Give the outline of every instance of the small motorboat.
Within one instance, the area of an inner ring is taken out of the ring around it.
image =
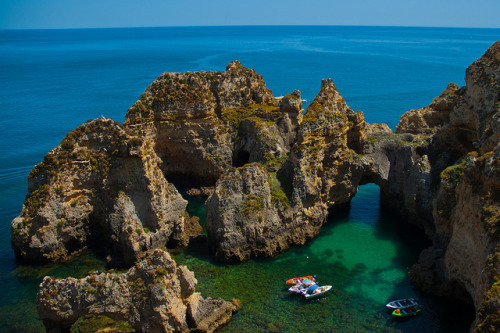
[[[416,306],[420,304],[415,299],[411,298],[406,298],[408,299],[404,299],[396,300],[392,301],[386,304],[386,307],[390,309],[401,309]]]
[[[307,280],[308,280],[312,282],[315,282],[315,276],[303,276],[305,277],[300,277],[292,278],[286,281],[287,284],[295,285],[305,283],[302,281]],[[307,282],[309,281],[304,281]],[[311,282],[310,284],[312,284]]]
[[[423,309],[422,308],[420,305],[398,309],[396,309],[392,312],[392,316],[399,318],[402,318],[409,317],[417,315],[421,313]]]
[[[301,292],[301,293],[306,299],[313,298],[317,297],[324,294],[332,289],[332,285],[319,286],[316,284],[310,286],[306,289],[302,291]]]
[[[307,289],[311,286],[317,284],[307,279],[303,280],[307,282],[309,281],[313,283],[306,284],[302,283],[301,284],[297,284],[289,288],[288,291],[292,293],[301,293]]]

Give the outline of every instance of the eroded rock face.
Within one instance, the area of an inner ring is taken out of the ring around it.
[[[272,163],[265,159],[261,164],[248,164],[242,167],[229,170],[217,182],[214,193],[209,198],[206,203],[208,238],[216,258],[220,260],[246,260],[253,256],[272,256],[288,248],[294,244],[303,244],[316,235],[325,221],[330,207],[348,202],[356,192],[361,176],[361,161],[353,150],[362,147],[361,139],[366,126],[362,112],[355,113],[348,107],[331,80],[323,80],[320,92],[309,106],[301,121],[297,131],[297,138],[285,160],[278,158]],[[275,146],[286,152],[286,144],[276,141]],[[296,92],[283,98],[297,99],[300,95]],[[287,101],[285,109],[290,107]],[[272,151],[271,147],[263,151]],[[273,153],[275,157],[280,155]]]
[[[497,258],[499,209],[498,155],[499,115],[500,42],[496,42],[484,55],[468,68],[466,75],[467,85],[460,89],[452,83],[426,108],[410,111],[402,117],[395,134],[382,125],[366,125],[360,112],[355,114],[347,106],[331,81],[324,79],[320,92],[300,120],[296,139],[286,161],[277,168],[276,178],[289,206],[269,207],[270,178],[261,170],[248,166],[228,172],[229,180],[219,179],[214,194],[207,203],[208,222],[212,227],[212,246],[220,259],[242,260],[254,255],[272,255],[276,249],[285,248],[296,241],[294,237],[302,230],[308,230],[302,236],[307,237],[322,225],[329,208],[349,201],[356,191],[359,184],[374,182],[380,186],[383,204],[399,212],[414,223],[422,227],[433,242],[433,246],[422,253],[419,263],[411,271],[412,282],[424,289],[472,303],[479,312],[475,323],[479,330],[499,322],[497,284],[499,267]],[[256,195],[252,202],[259,207],[246,217],[240,214],[248,206],[244,198]],[[287,235],[279,231],[263,238],[264,230],[275,229],[276,219],[282,220],[276,226],[287,224]],[[280,238],[279,246],[268,248],[266,241]],[[269,220],[258,218],[263,211]],[[289,217],[298,224],[289,223]],[[231,187],[234,182],[241,185]]]
[[[67,330],[78,318],[87,314],[105,315],[113,319],[126,321],[138,332],[187,332],[195,330],[197,332],[211,332],[228,321],[237,309],[236,305],[221,299],[202,298],[200,294],[195,292],[197,282],[193,273],[184,266],[177,267],[175,262],[166,251],[157,250],[144,260],[138,263],[127,272],[122,274],[110,273],[93,274],[81,279],[58,279],[51,277],[44,278],[37,296],[37,307],[38,313],[48,331]]]
[[[267,89],[263,78],[253,70],[245,68],[237,61],[232,61],[225,72],[205,71],[190,73],[164,73],[150,85],[135,104],[127,112],[125,125],[137,133],[146,134],[154,143],[154,149],[162,161],[161,167],[167,178],[176,180],[180,183],[188,181],[198,186],[213,186],[215,182],[226,170],[232,166],[242,148],[234,147],[234,143],[238,140],[238,127],[243,120],[257,116],[273,118],[279,109],[278,102],[273,98],[271,90]],[[245,151],[250,154],[248,146]]]
[[[248,164],[242,167],[234,169],[226,173],[218,182],[214,192],[205,203],[207,214],[207,232],[210,244],[215,252],[215,258],[224,261],[241,261],[249,259],[252,255],[257,256],[271,256],[289,247],[289,239],[293,236],[290,231],[297,228],[296,224],[289,225],[292,221],[286,200],[286,196],[278,199],[277,194],[272,192],[272,176],[260,164]]]
[[[110,245],[114,258],[122,258],[126,264],[131,264],[154,248],[186,246],[191,233],[199,228],[185,213],[186,202],[167,179],[182,183],[206,184],[213,186],[216,179],[234,164],[243,164],[253,161],[261,162],[273,168],[286,158],[296,130],[301,108],[300,93],[296,92],[283,98],[283,107],[273,97],[260,75],[235,61],[229,64],[226,72],[165,73],[152,83],[137,102],[129,109],[124,126],[110,120],[100,119],[90,121],[68,134],[57,148],[52,150],[30,175],[29,192],[21,215],[12,222],[12,247],[19,258],[36,261],[54,261],[63,260],[83,249],[93,240]]]
[[[476,321],[476,325],[491,315],[496,316],[497,308],[485,307],[483,302],[490,289],[495,287],[500,271],[497,258],[499,234],[498,221],[500,221],[500,179],[499,166],[500,146],[494,152],[479,156],[475,152],[468,155],[460,164],[449,167],[442,172],[442,180],[440,188],[435,198],[433,215],[436,228],[433,245],[420,256],[419,263],[412,268],[410,275],[412,282],[424,290],[448,297],[451,296],[473,304],[477,310],[482,310]],[[490,295],[488,302],[492,303],[494,298],[498,301],[498,294],[494,296]]]
[[[474,326],[477,331],[487,331],[500,323],[498,289],[500,267],[498,263],[498,253],[500,205],[499,150],[500,120],[500,87],[498,83],[500,76],[500,41],[491,46],[485,54],[466,70],[466,86],[460,89],[448,87],[439,98],[435,99],[428,109],[434,109],[433,113],[448,112],[449,121],[442,122],[426,121],[426,125],[438,122],[439,126],[426,126],[433,129],[427,146],[419,149],[420,154],[427,154],[431,168],[431,181],[439,185],[436,191],[432,191],[432,229],[426,229],[434,244],[422,253],[418,264],[413,267],[410,275],[414,284],[427,291],[463,300],[472,303],[478,312]],[[401,131],[412,129],[405,124],[408,117],[402,116]]]
[[[396,128],[396,133],[408,133],[416,135],[422,134],[427,135],[433,134],[444,125],[449,123],[450,113],[458,103],[461,93],[455,83],[450,83],[440,96],[436,97],[429,106],[419,109],[411,110],[402,115],[398,125]]]
[[[29,192],[20,215],[12,223],[12,247],[18,257],[36,262],[64,260],[83,249],[93,240],[110,246],[114,254],[129,264],[144,256],[147,252],[168,245],[185,245],[187,241],[184,231],[186,202],[171,183],[167,182],[158,165],[160,161],[148,141],[133,135],[121,125],[109,119],[101,118],[83,124],[65,137],[60,145],[48,153],[43,161],[34,168],[29,177]]]
[[[456,128],[471,128],[473,132],[470,137],[479,145],[481,154],[489,152],[495,149],[500,139],[500,121],[499,117],[500,99],[500,42],[496,42],[487,50],[483,56],[473,63],[467,68],[465,80],[466,86],[464,97],[458,106],[451,115],[451,124]]]

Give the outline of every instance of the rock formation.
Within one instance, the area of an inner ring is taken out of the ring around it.
[[[244,142],[234,145],[239,138],[238,129],[241,122],[261,114],[271,118],[275,117],[279,108],[277,102],[272,96],[272,92],[266,88],[263,78],[253,70],[243,67],[237,60],[229,64],[225,72],[205,71],[190,73],[164,73],[149,86],[139,100],[127,111],[125,125],[139,136],[148,136],[154,143],[154,150],[162,160],[160,167],[167,178],[181,184],[186,183],[200,186],[211,185],[230,167],[242,151],[251,154],[249,144]],[[291,113],[299,111],[291,108]],[[252,155],[248,160],[252,160]]]
[[[330,81],[323,81],[321,91],[307,109],[297,131],[297,137],[287,159],[276,172],[277,190],[283,190],[283,201],[272,200],[273,175],[254,164],[231,170],[218,181],[214,193],[206,203],[209,239],[218,259],[241,260],[254,255],[271,255],[293,244],[298,244],[315,235],[325,219],[329,208],[349,201],[361,183],[373,182],[381,186],[382,204],[396,209],[410,221],[422,227],[433,242],[432,246],[423,252],[418,263],[411,271],[412,281],[423,290],[472,303],[478,312],[475,325],[480,332],[500,325],[498,288],[499,272],[498,259],[500,183],[498,168],[499,162],[500,42],[497,42],[479,59],[466,70],[466,87],[459,89],[456,84],[450,84],[428,107],[404,113],[394,135],[385,126],[365,124],[361,112],[354,114],[347,106]]]
[[[355,152],[351,151],[349,146],[360,148],[360,134],[366,126],[361,112],[355,113],[346,105],[331,80],[323,80],[320,92],[307,109],[297,134],[297,139],[289,152],[284,145],[283,150],[288,158],[284,160],[272,153],[261,154],[258,164],[248,164],[242,167],[230,170],[219,179],[214,192],[206,202],[207,222],[207,233],[216,258],[220,260],[246,260],[253,256],[272,256],[295,244],[302,244],[317,235],[327,216],[329,207],[348,202],[358,189],[360,165]],[[272,164],[265,156],[272,156]],[[275,142],[275,147],[280,147],[279,140]],[[272,128],[277,124],[267,125]]]
[[[191,220],[185,213],[186,202],[171,183],[167,182],[158,165],[160,161],[147,138],[140,138],[131,134],[128,129],[109,119],[101,118],[89,121],[68,134],[57,147],[48,153],[42,162],[33,169],[29,176],[29,190],[21,214],[12,223],[12,245],[17,257],[37,262],[63,260],[83,249],[92,241],[108,244],[118,260],[131,264],[153,249],[168,245],[178,246],[187,244],[186,225]]]
[[[355,112],[348,106],[330,79],[323,80],[318,94],[303,113],[299,90],[275,99],[260,75],[235,61],[229,64],[225,72],[165,73],[155,80],[128,111],[124,126],[105,119],[91,121],[69,134],[30,174],[29,191],[21,215],[12,222],[12,244],[17,256],[57,260],[79,250],[92,238],[103,235],[107,242],[130,263],[154,249],[170,244],[186,244],[189,217],[184,213],[185,203],[172,184],[194,187],[215,188],[206,203],[208,240],[216,259],[238,261],[255,256],[271,256],[295,244],[302,244],[316,235],[332,209],[348,203],[362,184],[373,182],[381,187],[381,202],[425,230],[434,245],[422,253],[418,264],[412,270],[411,279],[420,288],[471,302],[478,309],[477,329],[498,324],[498,242],[499,192],[498,165],[500,129],[500,41],[467,69],[465,88],[451,83],[428,107],[407,111],[394,132],[382,124],[367,124],[361,111]]]
[[[439,180],[439,188],[433,193],[432,210],[433,231],[428,233],[433,241],[433,246],[422,253],[418,263],[411,271],[412,281],[422,289],[444,295],[471,301],[478,312],[475,325],[477,331],[488,331],[493,327],[500,327],[498,282],[500,278],[500,267],[498,263],[500,207],[500,139],[500,42],[495,42],[482,57],[468,67],[466,74],[466,86],[459,90],[448,87],[438,99],[447,98],[445,103],[434,100],[429,108],[448,113],[450,119],[442,123],[434,131],[428,151],[434,154],[430,159],[434,174]],[[445,105],[442,110],[435,107]]]
[[[144,260],[139,262],[125,273],[107,273],[93,274],[81,279],[59,279],[48,276],[44,278],[37,296],[37,310],[48,332],[66,330],[80,317],[88,314],[105,315],[113,319],[126,321],[138,332],[211,332],[227,322],[238,308],[238,302],[231,303],[221,299],[203,298],[195,289],[197,282],[193,273],[184,266],[177,267],[175,262],[166,251],[157,250]]]

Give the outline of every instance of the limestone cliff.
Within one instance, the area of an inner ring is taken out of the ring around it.
[[[211,185],[231,166],[256,161],[265,163],[272,168],[283,160],[289,151],[301,108],[300,93],[295,92],[282,98],[282,107],[265,86],[262,76],[236,62],[229,63],[226,72],[164,73],[149,86],[138,101],[128,110],[124,126],[105,118],[92,120],[72,131],[32,171],[29,178],[29,190],[22,212],[12,223],[12,246],[18,258],[34,261],[52,261],[63,260],[83,249],[93,241],[110,246],[113,257],[130,265],[153,249],[167,246],[174,247],[186,245],[190,235],[199,231],[199,225],[185,214],[186,203],[169,180],[182,184]]]
[[[356,192],[359,184],[373,181],[381,187],[382,203],[423,228],[433,243],[432,247],[424,251],[411,273],[412,281],[424,290],[471,302],[479,312],[475,324],[480,332],[499,325],[498,281],[499,277],[498,254],[499,181],[498,177],[500,81],[500,42],[497,42],[479,59],[466,70],[466,87],[460,88],[451,83],[428,107],[412,110],[403,115],[394,135],[384,126],[365,124],[361,111],[356,114],[350,110],[330,80],[323,80],[320,92],[309,106],[298,126],[297,135],[286,161],[276,169],[276,180],[257,165],[231,170],[218,181],[215,192],[206,203],[210,243],[219,259],[242,260],[254,255],[271,255],[293,244],[298,244],[315,235],[325,220],[329,208],[349,201]],[[283,202],[273,204],[271,189],[273,181],[283,193]]]
[[[267,135],[265,120],[273,121],[278,117],[283,117],[279,110],[278,102],[274,99],[270,90],[266,88],[263,78],[253,70],[243,67],[237,60],[229,64],[225,72],[204,71],[192,73],[164,73],[149,86],[139,99],[127,112],[125,125],[139,135],[149,137],[154,144],[154,149],[162,161],[160,167],[168,179],[172,179],[180,184],[187,183],[199,186],[212,186],[221,175],[236,162],[239,154],[258,155],[246,157],[245,162],[260,159],[258,146],[265,145],[270,146],[275,144],[266,139],[282,135]],[[297,113],[300,109],[288,108],[286,113]],[[246,131],[254,133],[253,137],[247,139]],[[271,153],[279,153],[284,147],[276,147],[282,149]],[[239,126],[244,120],[247,126]]]
[[[318,234],[320,228],[325,222],[330,207],[348,202],[356,192],[361,176],[361,161],[354,149],[361,150],[361,139],[366,126],[362,112],[355,113],[348,107],[331,80],[323,80],[319,93],[309,106],[299,124],[296,137],[291,150],[287,153],[285,145],[281,146],[280,140],[266,140],[276,147],[283,147],[286,159],[278,158],[275,153],[271,154],[272,159],[268,159],[269,153],[256,159],[261,164],[248,164],[242,167],[230,170],[218,180],[214,192],[206,202],[207,222],[207,231],[211,247],[219,260],[246,260],[253,256],[271,256],[284,250],[295,244],[303,244]],[[294,97],[285,95],[285,100]]]
[[[113,319],[126,321],[138,332],[211,332],[227,322],[238,308],[235,304],[220,299],[204,298],[195,291],[197,283],[193,273],[184,266],[178,266],[166,251],[157,250],[144,260],[139,262],[125,273],[108,273],[92,274],[82,279],[44,277],[37,296],[37,310],[48,332],[64,330],[68,330],[77,319],[87,314],[105,315]]]
[[[430,162],[427,155],[421,153],[429,144],[429,137],[409,134],[393,134],[387,126],[366,124],[362,111],[355,112],[348,106],[330,79],[321,81],[321,89],[299,121],[292,147],[286,156],[286,160],[277,161],[271,165],[265,160],[259,160],[261,167],[254,165],[230,170],[220,178],[216,185],[214,194],[206,201],[207,229],[210,245],[219,260],[246,260],[253,256],[270,256],[295,244],[302,244],[316,235],[326,221],[329,210],[348,203],[358,190],[358,186],[371,181],[379,185],[386,205],[395,207],[417,224],[432,230],[432,182]]]
[[[478,313],[475,324],[477,331],[488,331],[500,324],[498,286],[500,267],[497,260],[498,254],[500,206],[500,175],[499,171],[500,141],[500,41],[491,46],[481,58],[469,66],[466,72],[466,86],[460,89],[446,89],[438,100],[447,95],[448,103],[433,102],[429,108],[448,113],[448,120],[440,123],[439,127],[435,127],[429,152],[445,152],[431,158],[433,171],[439,182],[438,190],[433,193],[432,212],[433,232],[429,233],[433,240],[433,246],[423,252],[417,265],[412,269],[411,276],[414,283],[425,290],[448,296],[453,296],[473,303]],[[443,111],[435,106],[447,104]],[[408,126],[401,126],[403,132]],[[431,117],[427,124],[433,121]]]
[[[297,227],[291,224],[290,213],[285,209],[288,205],[284,194],[278,196],[271,184],[278,181],[259,164],[248,164],[242,167],[233,169],[224,174],[218,182],[214,192],[206,202],[207,220],[207,232],[211,248],[214,249],[215,258],[224,261],[239,261],[246,260],[252,256],[271,256],[289,247],[291,235],[289,229]],[[287,222],[282,221],[288,216]]]
[[[129,264],[144,256],[150,250],[166,246],[186,244],[185,226],[189,218],[185,213],[186,202],[171,183],[167,182],[158,166],[160,162],[148,140],[133,135],[121,125],[109,119],[102,118],[89,121],[68,134],[57,147],[48,153],[42,162],[33,169],[29,176],[29,191],[21,213],[12,223],[12,247],[18,257],[35,262],[65,260],[93,242],[109,245],[115,258]]]

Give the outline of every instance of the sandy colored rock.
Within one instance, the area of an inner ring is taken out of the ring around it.
[[[138,332],[189,332],[194,330],[198,332],[211,332],[228,321],[237,308],[233,303],[211,298],[203,299],[199,293],[195,293],[196,281],[193,274],[184,266],[177,267],[167,252],[157,250],[143,261],[139,262],[126,273],[107,273],[93,274],[81,279],[58,279],[51,277],[44,278],[37,296],[37,307],[38,313],[48,331],[53,331],[69,329],[78,318],[87,314],[105,315],[113,319],[126,321]]]
[[[29,190],[21,214],[12,223],[12,246],[17,256],[26,260],[39,261],[54,261],[67,259],[94,241],[106,244],[115,258],[121,257],[127,263],[132,263],[153,249],[180,242],[184,236],[184,213],[187,202],[183,199],[172,184],[166,181],[158,165],[161,161],[152,149],[148,140],[132,135],[126,128],[110,119],[100,118],[87,122],[68,134],[57,147],[48,153],[42,162],[34,168],[29,177]]]

